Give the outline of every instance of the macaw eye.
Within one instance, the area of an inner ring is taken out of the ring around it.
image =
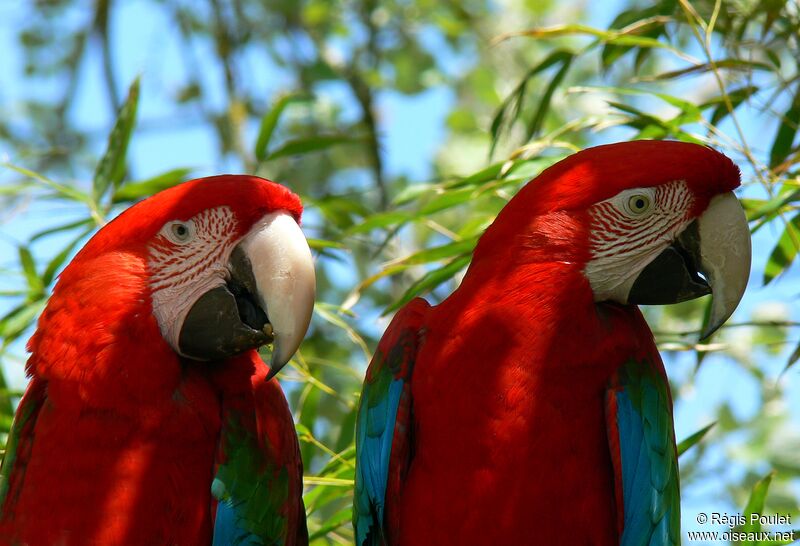
[[[652,203],[649,195],[643,194],[634,194],[629,197],[625,207],[631,215],[639,216],[649,211]]]
[[[194,238],[194,225],[190,222],[184,222],[176,221],[168,224],[163,231],[167,238],[174,243],[179,244],[184,244]]]

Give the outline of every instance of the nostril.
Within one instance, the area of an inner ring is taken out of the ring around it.
[[[246,325],[255,330],[263,331],[264,327],[269,321],[266,313],[259,305],[256,299],[250,291],[241,283],[234,279],[229,279],[226,284],[228,289],[234,297],[241,322]]]

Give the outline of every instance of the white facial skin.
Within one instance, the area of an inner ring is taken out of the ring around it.
[[[150,247],[150,268],[153,311],[165,340],[179,353],[178,342],[181,328],[190,309],[200,296],[214,288],[224,285],[229,275],[227,264],[236,242],[232,238],[236,231],[237,221],[231,208],[223,206],[204,211],[186,221],[174,220],[166,223]]]
[[[594,292],[595,301],[612,301],[626,303],[631,287],[642,270],[666,248],[694,220],[688,216],[695,198],[684,181],[675,181],[661,186],[626,190],[589,208],[589,212],[592,219],[590,238],[591,258],[584,269],[584,273]]]
[[[307,242],[296,220],[287,211],[278,211],[268,214],[253,226],[244,237],[235,240],[237,223],[235,215],[230,208],[223,206],[204,211],[186,221],[174,220],[166,223],[150,247],[150,261],[153,311],[165,340],[180,354],[179,341],[182,326],[194,303],[206,292],[224,285],[231,276],[228,264],[234,247],[239,244],[250,262],[260,307],[267,313],[274,340],[271,368],[275,371],[285,364],[298,348],[309,326],[315,297],[315,277],[313,259]]]

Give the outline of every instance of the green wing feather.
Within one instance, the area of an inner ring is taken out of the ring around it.
[[[46,382],[39,379],[33,378],[19,404],[8,436],[6,449],[0,469],[0,522],[13,514],[13,505],[21,489],[27,463],[32,447],[34,436],[33,431],[41,408],[46,400]]]
[[[308,539],[302,495],[302,467],[296,435],[291,415],[281,390],[276,381],[265,382],[266,367],[259,361],[259,370],[253,377],[253,389],[222,397],[223,419],[216,475],[212,484],[212,494],[218,500],[214,531],[214,545],[271,545],[292,546],[308,544]]]

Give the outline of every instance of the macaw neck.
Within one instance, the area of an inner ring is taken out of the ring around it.
[[[129,253],[105,253],[100,257],[71,264],[61,277],[40,319],[38,327],[28,346],[32,354],[28,362],[28,373],[47,381],[53,387],[77,392],[83,403],[99,406],[117,406],[127,400],[133,404],[140,403],[149,397],[171,395],[180,383],[183,372],[181,359],[163,339],[152,312],[147,282],[146,264],[142,258]]]
[[[525,360],[525,354],[545,355],[530,371],[535,374],[547,367],[564,369],[572,366],[581,367],[603,355],[610,365],[628,353],[639,353],[645,349],[638,340],[653,340],[637,306],[595,302],[590,284],[583,274],[580,263],[564,261],[543,261],[508,263],[483,261],[470,269],[459,288],[441,305],[443,314],[452,323],[461,325],[459,330],[466,331],[475,328],[475,343],[503,347],[505,351],[518,351],[517,360]]]

